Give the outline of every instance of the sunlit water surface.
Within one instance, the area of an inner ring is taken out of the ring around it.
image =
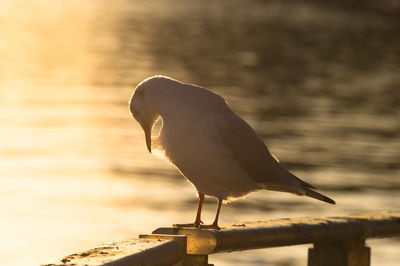
[[[55,261],[65,255],[94,247],[100,244],[128,238],[179,222],[191,222],[194,218],[197,200],[193,187],[170,165],[151,156],[146,149],[142,130],[129,113],[127,102],[135,85],[149,75],[162,74],[208,87],[224,96],[234,110],[250,123],[282,162],[300,177],[315,185],[338,202],[334,206],[287,194],[263,191],[251,194],[245,199],[222,207],[221,222],[256,220],[289,217],[345,215],[351,213],[400,210],[399,152],[400,148],[399,131],[400,48],[398,6],[389,1],[393,5],[359,10],[339,5],[323,6],[310,3],[282,3],[278,1],[220,1],[216,2],[158,1],[19,1],[3,0],[0,12],[0,167],[1,171],[0,188],[0,265],[31,265]],[[212,255],[209,262],[222,265],[306,265],[307,246]],[[396,265],[400,244],[399,239],[370,241],[373,265]],[[210,198],[205,206],[204,221],[212,222],[216,201]]]

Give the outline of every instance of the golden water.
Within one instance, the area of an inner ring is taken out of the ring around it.
[[[162,74],[208,87],[221,94],[229,101],[233,109],[247,120],[263,138],[273,153],[297,175],[315,185],[338,202],[332,206],[309,199],[272,192],[258,192],[222,208],[221,221],[258,220],[283,217],[324,216],[400,209],[399,150],[399,76],[400,40],[394,33],[400,28],[395,15],[366,10],[354,17],[351,10],[307,4],[248,1],[226,1],[197,3],[182,1],[50,1],[30,0],[22,1],[2,0],[0,12],[0,211],[0,265],[31,265],[55,261],[65,255],[91,248],[100,244],[148,233],[155,228],[194,220],[197,197],[191,185],[182,178],[172,166],[151,156],[146,149],[142,130],[130,115],[127,102],[135,85],[149,75]],[[306,265],[306,247],[300,246],[211,256],[210,261],[219,265]],[[373,265],[395,265],[398,259],[399,240],[371,241]],[[216,202],[208,200],[204,212],[205,221],[212,221]]]

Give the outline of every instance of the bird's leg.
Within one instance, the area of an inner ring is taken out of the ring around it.
[[[205,197],[204,193],[200,193],[199,191],[199,199],[197,212],[196,217],[196,219],[194,223],[184,224],[175,224],[172,226],[181,227],[200,227],[200,224],[202,224],[201,217],[202,206],[204,201],[204,197]]]
[[[199,227],[203,222],[201,220],[201,215],[202,207],[204,200],[205,195],[204,194],[199,192],[199,200],[197,212],[196,217],[196,219],[194,223],[195,227]]]
[[[218,225],[218,221],[221,207],[222,203],[222,199],[218,199],[218,205],[216,215],[214,222],[210,225],[202,225],[199,227],[206,229],[215,229],[219,230],[221,228]]]

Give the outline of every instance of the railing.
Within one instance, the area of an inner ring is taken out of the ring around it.
[[[255,222],[243,222],[232,224],[223,224],[221,230],[209,230],[190,228],[180,228],[170,227],[156,229],[152,234],[139,236],[140,240],[132,240],[137,242],[125,245],[124,254],[108,256],[103,255],[103,259],[99,264],[105,263],[110,266],[138,265],[208,265],[208,256],[214,253],[304,244],[313,244],[314,246],[308,250],[308,266],[365,266],[370,265],[370,248],[365,246],[365,239],[370,238],[380,238],[400,236],[400,212],[386,212],[388,213],[369,214],[323,218],[307,218],[285,219]],[[84,262],[79,260],[80,253],[64,258],[64,265],[69,263],[93,265],[88,257],[97,257],[87,255],[83,256]],[[141,252],[137,250],[138,243],[153,243],[147,247],[143,247]],[[102,249],[94,249],[98,254]],[[109,247],[107,252],[111,254]]]

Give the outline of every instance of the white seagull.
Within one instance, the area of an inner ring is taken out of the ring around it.
[[[177,167],[181,174],[193,184],[198,193],[199,200],[196,218],[194,223],[177,225],[178,226],[191,226],[205,228],[218,228],[218,220],[222,202],[229,202],[235,199],[243,197],[251,192],[264,189],[308,196],[328,203],[335,204],[333,200],[315,191],[315,187],[292,174],[280,164],[276,157],[270,153],[266,146],[249,125],[231,110],[226,101],[219,95],[199,86],[184,83],[165,76],[156,76],[145,79],[137,86],[129,102],[132,115],[139,123],[144,130],[147,147],[150,153],[160,155]],[[218,198],[218,206],[214,222],[210,225],[203,225],[201,219],[202,204],[205,196]],[[157,137],[151,137],[152,127],[161,116],[163,125]]]

